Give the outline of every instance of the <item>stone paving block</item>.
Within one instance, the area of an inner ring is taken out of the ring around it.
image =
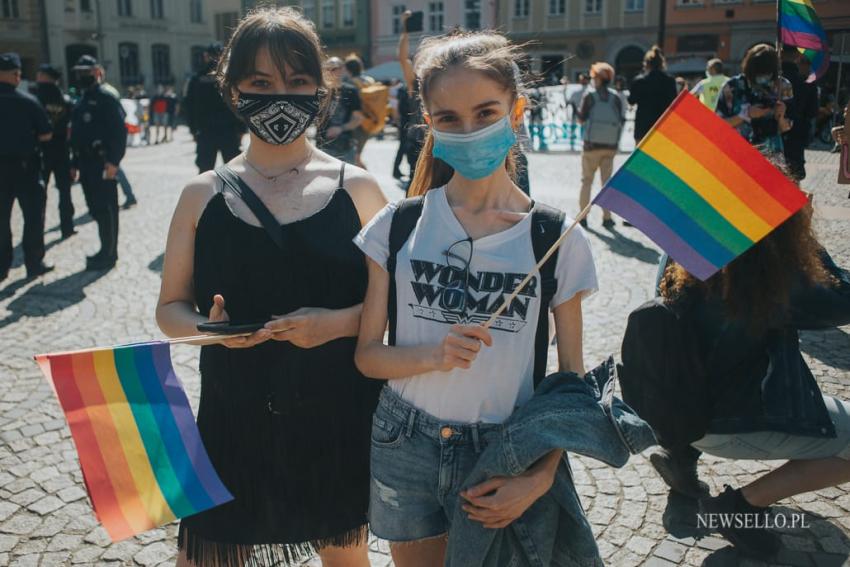
[[[678,565],[682,562],[687,551],[687,547],[681,544],[668,540],[661,543],[654,551],[654,555]]]
[[[21,506],[28,506],[34,502],[44,497],[45,493],[41,489],[33,487],[13,495],[8,499],[12,502]]]
[[[4,533],[20,535],[27,535],[41,525],[42,520],[39,516],[25,512],[19,512],[2,524],[0,524],[0,532]]]
[[[23,555],[15,557],[10,563],[8,567],[38,567],[38,565],[41,557],[37,554],[32,554],[28,555]]]
[[[12,550],[18,542],[20,538],[10,535],[0,535],[0,552],[7,552]]]
[[[28,509],[43,516],[48,514],[60,508],[64,505],[63,501],[55,496],[50,495],[29,505]]]
[[[43,554],[40,564],[40,567],[60,567],[66,564],[70,559],[71,552],[67,551],[62,551],[60,552],[50,552]]]
[[[74,564],[93,565],[97,564],[98,560],[103,553],[103,549],[99,547],[90,545],[81,547],[75,552],[71,558],[71,563]]]
[[[141,546],[130,540],[125,540],[119,542],[110,544],[102,556],[102,560],[108,560],[129,561],[141,550]]]
[[[626,548],[630,550],[640,557],[645,557],[649,556],[652,550],[657,544],[655,540],[640,536],[633,536],[626,542]]]
[[[5,501],[0,501],[0,522],[4,521],[21,507],[11,502]]]
[[[681,564],[656,556],[653,556],[643,563],[643,567],[674,567]]]
[[[177,554],[174,546],[161,542],[156,542],[145,547],[139,552],[134,555],[133,559],[139,564],[147,567],[156,565],[164,560],[168,560]]]

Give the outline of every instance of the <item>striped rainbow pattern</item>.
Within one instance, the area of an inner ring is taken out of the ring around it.
[[[779,18],[780,42],[785,45],[794,46],[812,63],[812,76],[807,80],[811,81],[821,77],[827,72],[829,65],[829,45],[826,34],[812,4],[811,0],[779,0]]]
[[[173,370],[168,342],[151,342],[90,351],[37,355],[36,360],[55,390],[69,425],[78,454],[87,490],[96,515],[114,542],[233,500],[213,469],[203,445],[186,396]]]
[[[686,90],[674,101],[624,164],[608,182],[594,202],[621,215],[647,235],[688,271],[704,281],[776,228],[806,203],[806,196],[728,124],[708,109]]]

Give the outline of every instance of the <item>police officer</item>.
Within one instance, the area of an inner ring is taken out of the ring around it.
[[[13,256],[11,228],[11,212],[16,197],[24,215],[23,247],[28,279],[51,271],[53,267],[44,264],[44,219],[46,200],[46,193],[40,177],[40,160],[38,143],[51,139],[52,133],[47,114],[34,96],[16,90],[21,81],[21,60],[17,53],[2,53],[0,57],[0,147],[0,281],[7,279]]]
[[[218,59],[222,52],[222,45],[212,43],[204,52],[205,67],[191,78],[187,88],[184,104],[188,126],[196,142],[196,163],[200,173],[214,169],[217,153],[221,152],[224,162],[228,162],[239,154],[244,125],[233,113],[223,99],[218,86],[215,74]]]
[[[73,154],[72,177],[79,175],[89,212],[97,224],[100,238],[101,248],[98,253],[87,258],[87,270],[101,270],[113,268],[117,260],[118,224],[118,191],[116,178],[120,162],[125,153],[127,136],[124,120],[125,115],[119,101],[103,89],[99,81],[98,63],[93,56],[83,55],[73,69],[83,95],[72,109],[70,140]]]
[[[62,238],[66,239],[75,234],[74,225],[74,209],[71,196],[71,168],[68,141],[68,130],[72,105],[69,97],[62,92],[59,86],[61,72],[47,63],[39,68],[36,78],[37,83],[34,93],[46,111],[53,127],[53,137],[47,142],[42,142],[42,147],[44,183],[46,188],[52,173],[59,195],[59,213]]]

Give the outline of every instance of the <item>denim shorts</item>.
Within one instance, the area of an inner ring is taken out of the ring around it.
[[[837,456],[850,461],[850,403],[830,396],[824,396],[824,401],[830,418],[836,428],[836,438],[826,438],[795,435],[780,432],[770,431],[730,434],[708,434],[691,444],[695,448],[708,454],[731,459],[794,460],[819,459]]]
[[[495,424],[466,424],[443,421],[410,405],[388,387],[384,387],[374,416],[371,437],[371,481],[369,515],[371,529],[377,537],[393,542],[415,541],[448,533],[454,513],[459,505],[459,493],[463,482],[474,467],[480,454],[500,428]]]

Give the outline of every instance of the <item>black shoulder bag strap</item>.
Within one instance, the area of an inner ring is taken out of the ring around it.
[[[396,335],[397,309],[395,274],[397,253],[404,245],[415,227],[422,212],[423,204],[423,196],[404,199],[400,201],[392,216],[389,238],[389,253],[386,265],[389,276],[388,313],[389,332],[388,345],[395,345]]]
[[[216,174],[230,189],[236,195],[244,202],[261,224],[269,236],[280,249],[284,251],[283,235],[280,224],[271,212],[250,187],[227,165],[223,165],[215,169]]]
[[[558,254],[554,253],[543,265],[540,270],[540,299],[538,321],[535,337],[534,380],[535,387],[545,378],[546,373],[549,343],[549,306],[557,288],[556,269]],[[565,214],[561,211],[543,204],[537,203],[532,214],[531,231],[531,238],[536,263],[540,261],[561,235]]]

